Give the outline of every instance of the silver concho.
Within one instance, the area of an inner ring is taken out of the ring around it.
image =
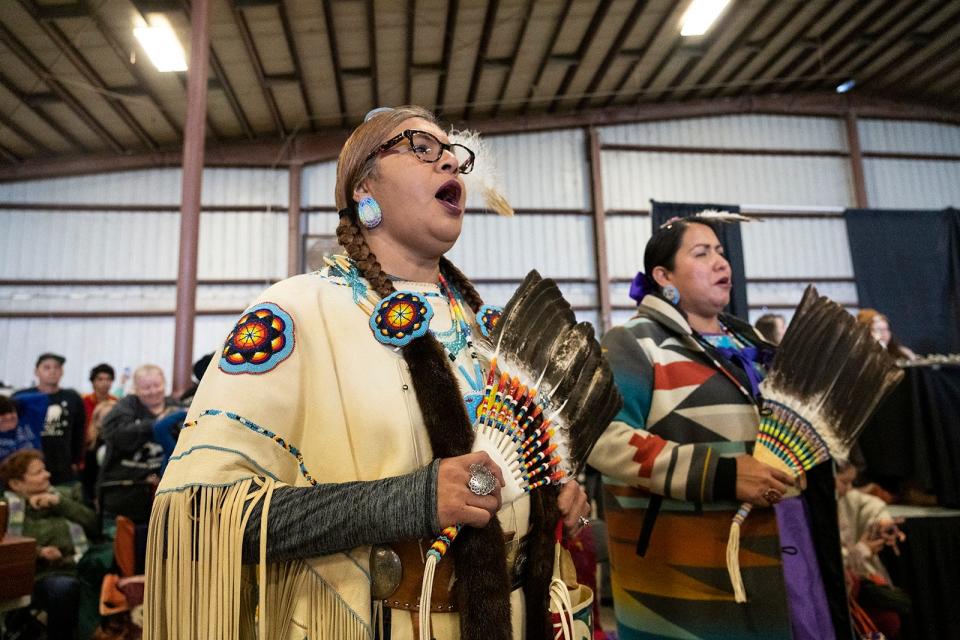
[[[483,496],[488,495],[493,492],[497,484],[497,480],[493,473],[482,464],[472,464],[470,467],[470,477],[468,483],[468,487],[470,491],[479,496]]]
[[[371,589],[371,595],[373,599],[380,600],[386,599],[394,593],[398,587],[402,578],[402,568],[400,559],[397,553],[389,546],[373,545],[370,553]]]

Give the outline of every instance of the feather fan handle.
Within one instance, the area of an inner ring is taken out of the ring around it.
[[[902,378],[903,372],[870,334],[868,328],[858,324],[847,311],[809,286],[805,291],[776,355],[770,372],[760,387],[764,398],[754,455],[757,459],[794,476],[802,487],[806,471],[832,458],[845,459],[857,437],[877,405]],[[727,567],[737,602],[746,602],[738,557],[740,527],[751,509],[745,502],[732,523],[727,548]],[[787,495],[795,495],[799,490],[792,489]]]

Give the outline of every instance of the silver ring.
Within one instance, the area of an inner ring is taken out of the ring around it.
[[[778,503],[783,497],[781,493],[775,489],[769,488],[761,493],[761,497],[771,505]]]
[[[481,464],[470,464],[470,477],[468,483],[468,487],[473,494],[480,496],[485,496],[490,494],[495,490],[497,483],[496,477],[488,468]]]
[[[591,522],[590,519],[584,516],[579,516],[578,520],[580,525],[584,527],[590,526]]]

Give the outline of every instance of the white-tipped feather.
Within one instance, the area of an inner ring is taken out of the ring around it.
[[[514,211],[502,193],[500,178],[493,152],[478,132],[470,130],[451,130],[449,134],[450,142],[464,145],[473,151],[475,155],[474,169],[463,177],[468,190],[482,195],[488,209],[502,216],[514,216]]]
[[[752,218],[739,213],[710,209],[706,209],[690,217],[693,218],[701,218],[723,223],[744,222],[763,221],[756,218]]]

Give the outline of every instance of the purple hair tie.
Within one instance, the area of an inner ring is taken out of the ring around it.
[[[630,297],[639,303],[648,294],[653,293],[653,290],[647,277],[642,271],[639,271],[631,283],[629,293]]]

